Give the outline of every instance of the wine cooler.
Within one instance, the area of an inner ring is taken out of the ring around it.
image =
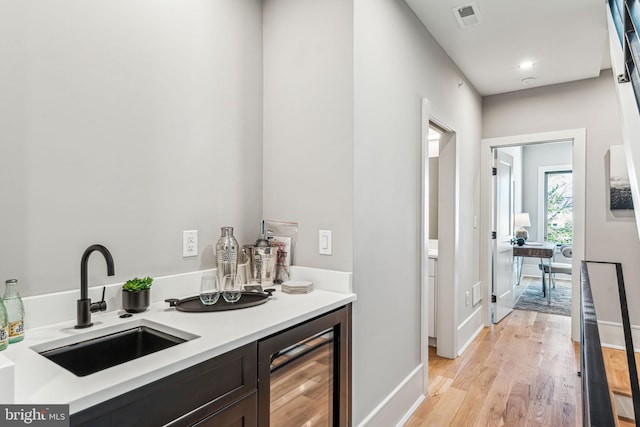
[[[321,427],[348,426],[350,422],[350,382],[347,377],[350,373],[349,347],[350,343],[349,330],[350,308],[342,308],[297,327],[265,339],[259,342],[258,350],[259,354],[258,401],[260,426],[283,427]]]

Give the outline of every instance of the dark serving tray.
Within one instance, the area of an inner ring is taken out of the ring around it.
[[[256,306],[265,303],[271,295],[274,289],[267,289],[263,292],[243,292],[239,301],[235,303],[227,303],[221,295],[218,301],[212,305],[204,305],[198,296],[190,297],[183,299],[166,299],[165,302],[168,302],[170,307],[175,307],[178,311],[189,312],[210,312],[240,309]]]

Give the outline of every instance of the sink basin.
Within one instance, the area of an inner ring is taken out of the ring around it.
[[[160,351],[185,342],[198,336],[150,322],[141,321],[122,325],[116,330],[110,329],[103,331],[101,335],[86,337],[87,339],[67,344],[57,346],[56,342],[32,348],[40,354],[79,377],[83,377],[126,362]]]

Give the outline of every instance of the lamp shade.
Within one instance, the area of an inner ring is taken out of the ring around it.
[[[527,213],[516,213],[514,216],[514,226],[517,227],[527,227],[531,226],[529,214]]]

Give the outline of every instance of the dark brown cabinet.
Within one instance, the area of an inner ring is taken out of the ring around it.
[[[167,424],[178,426],[191,425],[223,409],[245,396],[255,392],[256,388],[256,359],[257,343],[254,342],[196,365],[77,413],[72,414],[70,422],[73,426],[110,427],[117,426],[122,427],[159,426]]]
[[[254,427],[258,426],[257,417],[257,394],[253,393],[238,402],[196,423],[193,427]]]
[[[343,307],[260,340],[246,345],[79,412],[71,415],[71,426],[113,427],[163,426],[267,427],[271,425],[281,427],[287,424],[271,423],[271,399],[274,365],[286,363],[288,369],[295,368],[296,372],[305,372],[311,358],[325,366],[322,383],[323,412],[328,426],[350,426],[351,400],[350,361],[351,349],[351,304]],[[298,346],[310,347],[306,358],[301,355],[293,357],[285,351]]]

